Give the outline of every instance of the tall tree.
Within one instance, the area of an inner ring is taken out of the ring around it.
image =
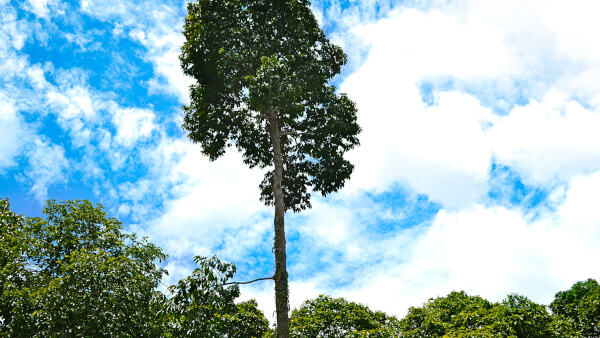
[[[183,128],[189,132],[189,138],[202,146],[202,151],[212,161],[223,155],[228,147],[234,145],[243,155],[244,162],[251,167],[269,168],[260,186],[262,202],[275,207],[274,223],[275,289],[278,337],[289,337],[289,315],[284,215],[287,210],[298,212],[310,207],[311,190],[318,192],[324,196],[341,188],[352,172],[354,166],[343,158],[344,153],[359,144],[355,104],[343,94],[337,95],[335,87],[327,85],[346,62],[346,56],[341,48],[331,43],[320,28],[310,8],[308,0],[199,0],[189,4],[183,32],[186,39],[179,59],[184,73],[194,78],[196,83],[190,86],[190,104],[183,107],[184,115]]]

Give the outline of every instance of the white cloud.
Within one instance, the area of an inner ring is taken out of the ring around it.
[[[147,234],[174,257],[215,254],[214,249],[221,245],[220,254],[225,259],[237,259],[254,246],[269,240],[268,230],[272,227],[271,213],[264,214],[265,208],[259,200],[260,193],[258,187],[263,175],[260,170],[250,170],[244,165],[240,154],[232,149],[217,161],[211,162],[201,154],[199,146],[183,139],[164,138],[155,148],[145,150],[144,158],[150,169],[150,176],[157,178],[153,182],[153,189],[165,188],[161,194],[165,198],[164,211],[147,226],[137,231]]]
[[[154,76],[146,84],[151,95],[158,95],[169,94],[175,96],[182,103],[188,103],[188,89],[193,80],[183,74],[178,57],[184,41],[181,31],[183,26],[183,18],[179,8],[175,8],[162,4],[158,4],[154,1],[144,1],[137,4],[119,1],[106,3],[93,0],[81,0],[80,7],[82,12],[102,20],[117,19],[113,33],[120,38],[126,30],[128,36],[139,43],[148,50],[143,57],[154,65]]]
[[[46,99],[49,106],[57,116],[57,121],[63,130],[69,133],[72,139],[72,142],[75,147],[82,147],[88,144],[94,136],[93,127],[98,123],[96,115],[100,102],[96,100],[90,93],[87,87],[71,82],[67,82],[66,84],[53,88],[46,93]]]
[[[600,213],[597,211],[600,204],[600,170],[588,176],[580,175],[571,180],[569,188],[565,193],[565,201],[559,208],[559,212],[565,224],[572,227],[572,232],[579,230],[586,232],[589,231],[597,234],[600,230]],[[594,235],[586,241],[581,242],[583,243],[591,241],[600,237]],[[587,234],[579,234],[583,237]]]
[[[359,210],[354,214],[351,207],[340,220],[350,231],[350,239],[346,238],[339,246],[350,245],[357,240],[364,249],[361,255],[353,256],[340,251],[325,269],[305,275],[292,273],[292,284],[310,285],[315,292],[296,291],[303,297],[312,297],[318,293],[326,293],[367,304],[372,308],[403,317],[410,306],[421,306],[429,297],[444,296],[454,290],[461,290],[494,301],[501,301],[508,293],[524,294],[537,303],[547,304],[552,301],[555,292],[568,289],[574,282],[591,278],[600,279],[600,268],[590,263],[600,259],[600,217],[595,206],[600,202],[600,170],[589,176],[580,176],[571,180],[556,209],[546,210],[535,217],[522,209],[479,205],[461,210],[440,210],[431,221],[414,228],[395,228],[383,239],[373,236],[373,232],[361,225],[364,221]],[[292,264],[311,264],[315,258],[308,248],[301,256],[304,261]],[[331,282],[347,274],[351,282],[343,287]],[[302,237],[309,243],[307,247],[318,245],[326,246],[330,245],[325,238],[316,243]],[[317,218],[308,220],[307,225],[328,220],[317,214]],[[248,297],[269,291],[265,286],[265,290],[250,290]],[[261,305],[262,309],[271,309],[271,304]],[[318,249],[321,255],[326,255],[325,251]],[[375,209],[372,215],[379,215]]]
[[[110,109],[113,114],[112,120],[117,130],[115,137],[115,141],[125,146],[130,146],[135,142],[141,139],[149,137],[154,129],[157,127],[154,122],[155,116],[153,112],[147,109],[131,108],[122,108],[112,104]]]
[[[189,86],[193,83],[192,79],[184,75],[181,69],[179,58],[181,51],[181,47],[185,41],[181,31],[183,24],[183,20],[170,8],[163,7],[161,10],[151,10],[149,20],[154,23],[151,29],[145,26],[137,27],[130,31],[129,36],[134,39],[147,48],[148,52],[146,57],[154,66],[154,70],[155,76],[148,82],[149,88],[149,93],[154,95],[167,93],[176,96],[181,103],[189,103],[188,92]]]
[[[517,107],[507,116],[500,119],[489,132],[494,144],[493,150],[497,159],[509,165],[518,171],[527,183],[545,186],[569,181],[573,177],[580,174],[589,174],[600,168],[600,144],[597,140],[597,132],[600,128],[600,113],[586,109],[579,103],[571,99],[564,93],[557,90],[550,90],[540,102],[533,100],[527,106]]]
[[[2,23],[0,30],[0,40],[2,43],[0,46],[0,51],[4,51],[9,48],[12,48],[16,50],[21,50],[23,47],[31,32],[30,31],[27,22],[23,20],[18,20],[16,13],[12,7],[2,7],[0,10],[0,19]]]
[[[62,8],[60,0],[26,0],[24,8],[29,11],[35,14],[39,18],[47,18],[53,16],[57,14],[65,14],[64,10]]]
[[[31,186],[31,191],[35,196],[39,203],[43,203],[48,197],[48,189],[53,185],[57,183],[67,183],[66,172],[70,166],[68,161],[65,156],[64,148],[59,145],[54,144],[41,138],[37,138],[30,146],[31,148],[28,152],[29,161],[27,170],[25,174],[27,181]]]
[[[6,96],[6,95],[0,92],[0,146],[0,173],[6,169],[16,165],[15,158],[18,155],[26,137],[26,133],[22,122],[12,102]]]
[[[460,207],[475,202],[485,193],[490,154],[489,143],[486,139],[486,129],[496,119],[491,111],[470,95],[456,91],[437,93],[436,105],[426,107],[420,95],[418,85],[421,79],[448,75],[476,80],[497,75],[505,66],[510,58],[497,33],[489,30],[478,22],[461,22],[458,18],[436,11],[424,13],[413,9],[397,11],[387,19],[355,29],[355,34],[372,43],[370,54],[364,64],[342,84],[341,90],[358,102],[359,122],[364,131],[360,136],[361,146],[349,156],[356,165],[356,172],[348,187],[379,191],[384,191],[397,182],[408,186],[447,206]]]
[[[495,118],[487,108],[482,107],[476,99],[469,95],[453,92],[440,93],[438,104],[426,108],[417,96],[409,97],[403,102],[403,93],[415,91],[415,88],[384,88],[373,86],[369,88],[347,88],[350,96],[357,100],[359,111],[359,122],[365,131],[360,135],[361,147],[349,154],[349,158],[356,166],[356,171],[347,186],[350,190],[360,188],[380,192],[385,191],[398,182],[408,186],[422,194],[426,194],[433,200],[448,206],[457,207],[468,205],[474,202],[487,191],[487,181],[488,169],[491,158],[489,143],[486,137],[486,128]],[[367,90],[371,93],[379,93],[373,97],[364,97],[370,94],[360,90]]]
[[[516,169],[526,183],[553,186],[567,182],[577,174],[588,174],[598,168],[600,159],[593,132],[598,125],[595,107],[600,101],[597,83],[588,74],[600,74],[600,57],[593,45],[590,52],[575,53],[579,49],[584,49],[583,38],[575,37],[580,30],[584,37],[590,33],[582,27],[593,27],[598,24],[586,15],[582,19],[585,23],[553,25],[565,5],[559,2],[528,4],[512,0],[501,5],[485,1],[456,1],[428,9],[399,7],[389,12],[386,18],[366,23],[341,24],[350,28],[342,41],[351,48],[363,48],[353,41],[364,41],[370,43],[370,51],[363,64],[341,84],[341,90],[358,103],[359,115],[358,120],[364,131],[360,136],[361,146],[349,155],[357,170],[347,187],[378,192],[385,191],[399,183],[431,198],[447,207],[461,208],[483,201],[487,193],[490,165],[493,159]],[[576,19],[569,13],[593,11],[595,5],[578,2],[575,10],[568,9],[564,18]],[[422,96],[424,90],[428,92],[431,107],[426,105]],[[505,116],[496,115],[494,105],[509,113]],[[346,18],[337,21],[352,20],[356,14],[346,13]],[[433,83],[429,88],[420,88],[421,84]],[[524,107],[514,105],[529,101]]]
[[[105,20],[114,17],[116,17],[120,19],[129,17],[131,21],[136,20],[129,15],[134,12],[135,7],[130,2],[117,0],[100,1],[96,0],[80,0],[80,10],[84,13],[93,17]]]

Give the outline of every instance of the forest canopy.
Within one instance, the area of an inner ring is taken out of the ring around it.
[[[161,249],[144,238],[125,232],[120,222],[106,214],[103,207],[84,200],[58,202],[48,201],[44,210],[46,218],[29,218],[11,211],[8,199],[0,199],[0,337],[49,337],[53,336],[126,337],[273,337],[275,333],[255,300],[235,303],[239,295],[239,286],[231,283],[236,271],[235,264],[224,262],[217,257],[196,257],[194,261],[198,267],[187,277],[161,291],[159,282],[168,272],[159,266],[168,257]],[[401,319],[348,300],[323,295],[307,301],[292,311],[290,329],[291,337],[592,337],[600,337],[600,285],[594,278],[574,284],[569,290],[558,292],[550,306],[538,304],[521,295],[509,294],[503,301],[495,303],[462,291],[427,300],[421,307],[410,307],[406,316]]]

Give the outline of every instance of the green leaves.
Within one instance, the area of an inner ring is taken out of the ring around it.
[[[401,320],[400,326],[404,337],[510,337],[518,338],[529,337],[549,338],[554,337],[582,337],[571,325],[559,318],[551,316],[543,305],[536,304],[523,296],[511,294],[501,303],[492,303],[478,296],[469,296],[462,290],[461,292],[451,292],[448,296],[429,300],[423,307],[417,308],[411,307],[406,317]]]
[[[238,285],[224,285],[235,275],[235,265],[223,262],[217,258],[196,257],[195,261],[199,266],[192,274],[170,287],[171,298],[156,289],[166,271],[156,265],[167,257],[157,246],[133,234],[124,234],[119,220],[108,217],[101,206],[82,200],[61,202],[49,201],[44,209],[47,218],[27,218],[12,213],[7,199],[0,199],[0,302],[0,336],[33,337],[75,336],[112,337],[258,337],[268,331],[268,322],[252,301],[235,305],[234,301],[239,295]]]
[[[167,258],[161,249],[134,235],[123,234],[120,221],[107,217],[101,205],[95,206],[84,200],[60,202],[49,201],[44,209],[47,218],[25,218],[10,212],[7,199],[0,203],[0,253],[0,257],[4,262],[0,277],[2,294],[0,298],[0,315],[3,319],[0,333],[12,336],[45,337],[58,335],[108,337],[119,336],[154,337],[163,333],[165,321],[160,317],[158,305],[165,296],[156,290],[156,286],[166,271],[154,264]]]
[[[290,0],[202,0],[189,4],[183,33],[186,38],[180,57],[182,69],[197,81],[190,88],[191,104],[183,107],[185,115],[182,128],[189,132],[190,139],[202,146],[202,151],[212,161],[223,155],[228,146],[235,145],[243,154],[245,163],[252,167],[273,167],[273,148],[269,134],[269,123],[264,115],[272,108],[276,109],[278,127],[282,134],[280,142],[284,164],[283,183],[285,209],[297,212],[310,207],[309,187],[325,195],[340,189],[353,171],[353,166],[343,158],[344,153],[359,144],[357,137],[360,129],[356,121],[356,105],[344,95],[338,95],[328,83],[341,69],[346,62],[346,57],[341,48],[330,43],[314,18],[308,1]],[[273,172],[269,171],[260,185],[262,202],[273,205],[272,178]]]
[[[256,300],[252,299],[251,300],[237,304],[237,310],[233,315],[225,314],[226,321],[224,337],[233,338],[260,338],[271,332],[269,328],[269,323],[262,312],[258,308]]]
[[[178,337],[222,337],[227,327],[228,320],[226,315],[234,315],[237,309],[233,301],[239,296],[239,287],[235,285],[226,286],[225,283],[235,275],[235,265],[223,262],[216,256],[209,258],[197,256],[194,260],[200,267],[195,269],[191,275],[179,281],[176,285],[169,287],[169,291],[172,295],[167,306],[168,311],[172,317],[173,336]]]
[[[313,300],[307,300],[300,308],[293,311],[291,317],[291,324],[290,337],[305,338],[329,337],[333,338],[354,337],[394,337],[395,326],[399,323],[394,316],[388,316],[381,312],[374,312],[364,305],[346,301],[344,298],[334,298],[322,295]]]
[[[588,280],[575,283],[569,290],[558,292],[555,296],[555,300],[550,304],[550,308],[554,314],[563,318],[583,333],[587,337],[600,337],[600,285],[595,279],[588,279]]]

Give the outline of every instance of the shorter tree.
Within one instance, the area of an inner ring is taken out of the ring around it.
[[[462,291],[460,292],[452,292],[445,297],[431,298],[421,307],[410,307],[408,313],[401,321],[401,329],[406,337],[437,337],[452,336],[458,333],[465,334],[467,333],[472,334],[483,327],[493,323],[493,319],[490,315],[493,308],[494,304],[478,296],[471,296]]]
[[[274,331],[269,329],[269,322],[262,311],[258,309],[258,305],[256,300],[252,299],[247,301],[237,304],[237,310],[235,314],[231,315],[226,315],[227,325],[224,337],[231,338],[259,338],[267,336],[274,333]]]
[[[578,329],[582,333],[587,337],[600,337],[600,285],[595,279],[588,279],[588,280],[575,283],[569,290],[563,291],[556,293],[554,301],[550,304],[550,308],[554,314],[563,317]]]
[[[411,307],[406,317],[401,320],[402,337],[412,338],[435,337],[494,337],[517,338],[525,337],[538,338],[578,338],[582,337],[569,323],[561,319],[550,315],[544,305],[539,305],[520,295],[510,294],[502,303],[492,303],[478,296],[470,296],[463,291],[458,292],[451,292],[448,296],[431,299],[421,307]]]
[[[320,295],[317,299],[305,301],[299,309],[293,310],[291,317],[290,336],[297,338],[311,338],[324,337],[339,338],[352,337],[356,338],[361,337],[396,337],[398,321],[394,316],[388,316],[382,312],[376,312],[371,310],[366,306],[358,303],[350,302],[343,298],[333,298],[329,296]]]
[[[209,257],[196,256],[194,260],[200,267],[195,269],[191,275],[181,280],[175,285],[169,287],[170,297],[165,308],[171,322],[170,336],[174,337],[235,338],[259,338],[269,332],[268,321],[258,308],[255,299],[235,305],[234,301],[239,295],[239,287],[236,282],[228,281],[234,276],[236,269],[234,264],[221,261],[217,256]]]
[[[226,315],[234,315],[237,309],[234,301],[239,295],[239,287],[235,285],[225,285],[235,273],[236,269],[234,264],[222,262],[218,257],[214,256],[210,258],[198,256],[194,260],[200,267],[195,269],[191,275],[179,281],[176,285],[169,287],[169,291],[172,296],[167,307],[167,311],[171,317],[172,327],[172,333],[174,337],[200,337],[211,338],[223,337],[223,333],[227,327],[227,320]]]
[[[161,317],[160,305],[164,300],[164,295],[155,289],[165,271],[154,263],[167,258],[160,248],[132,234],[123,234],[120,221],[107,217],[102,207],[83,200],[61,202],[49,201],[44,209],[47,219],[18,216],[10,210],[8,200],[4,199],[0,201],[0,260],[2,264],[0,275],[0,316],[2,320],[0,335],[29,337],[78,336],[112,337],[119,336],[156,337],[164,333],[166,321]]]

